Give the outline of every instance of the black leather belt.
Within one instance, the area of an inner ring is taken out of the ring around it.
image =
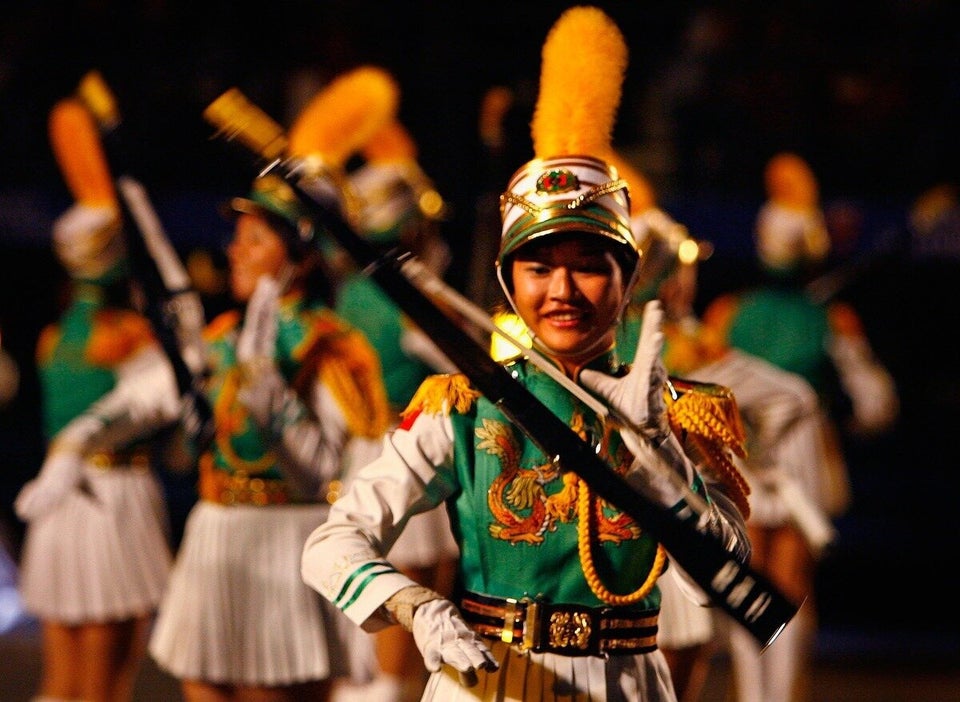
[[[555,604],[534,600],[491,597],[468,592],[461,601],[461,610],[465,619],[479,635],[518,645],[524,650],[553,653],[570,656],[621,655],[653,652],[657,649],[658,609],[640,610],[625,608],[593,608],[579,605]]]

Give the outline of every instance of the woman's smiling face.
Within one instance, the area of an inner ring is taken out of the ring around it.
[[[535,240],[520,248],[513,257],[511,268],[514,305],[539,345],[555,357],[569,373],[613,344],[615,336],[615,326],[625,295],[622,271],[608,243],[594,236],[549,237],[541,241]]]

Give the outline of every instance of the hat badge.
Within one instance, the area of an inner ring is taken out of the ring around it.
[[[580,183],[576,174],[569,170],[564,168],[560,168],[547,171],[540,175],[536,182],[536,188],[538,193],[551,194],[556,194],[579,190],[580,188]]]

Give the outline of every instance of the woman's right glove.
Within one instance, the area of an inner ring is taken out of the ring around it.
[[[281,286],[270,276],[261,276],[247,306],[243,328],[237,341],[236,352],[242,377],[237,397],[265,439],[277,453],[286,478],[299,496],[314,498],[322,494],[324,480],[332,478],[339,470],[339,454],[346,431],[341,417],[332,413],[323,414],[321,405],[329,404],[328,394],[318,390],[314,407],[308,407],[282,375],[275,361]],[[324,422],[318,421],[317,416],[324,416]]]
[[[438,672],[444,663],[449,664],[460,673],[461,684],[469,688],[477,683],[476,670],[481,669],[492,671],[497,670],[499,666],[492,653],[478,634],[469,627],[454,604],[437,593],[423,586],[413,584],[397,591],[383,605],[392,618],[402,627],[413,634],[415,642],[423,658],[426,669],[430,672]]]
[[[441,598],[432,600],[418,606],[414,614],[412,631],[416,644],[422,655],[426,669],[431,672],[438,672],[445,663],[460,672],[462,682],[467,686],[476,685],[476,673],[478,669],[495,670],[499,667],[492,653],[478,634],[466,624],[455,605],[449,600]]]
[[[644,309],[640,335],[634,360],[626,376],[616,377],[591,369],[581,370],[580,381],[585,387],[599,396],[628,425],[621,429],[621,436],[627,448],[636,459],[634,466],[626,477],[629,482],[651,498],[669,507],[688,495],[694,474],[694,468],[670,430],[664,393],[668,377],[661,356],[664,337],[662,330],[663,311],[661,302],[655,299],[647,303]]]

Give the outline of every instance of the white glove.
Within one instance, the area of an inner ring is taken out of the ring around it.
[[[20,491],[14,503],[14,508],[18,517],[26,523],[49,512],[67,497],[83,481],[83,457],[74,451],[62,450],[53,450],[47,455],[38,477],[26,483]]]
[[[432,600],[418,606],[414,615],[412,632],[417,646],[421,653],[427,670],[431,672],[438,672],[445,662],[460,672],[462,682],[468,686],[476,685],[476,673],[477,669],[496,670],[499,666],[491,651],[483,642],[480,636],[467,625],[452,602],[443,598]]]
[[[667,377],[661,356],[664,338],[662,330],[663,311],[661,302],[655,299],[647,303],[644,309],[640,335],[634,359],[628,374],[622,377],[616,377],[591,369],[581,371],[580,380],[585,387],[601,397],[630,427],[638,431],[646,438],[658,445],[670,433],[663,392]]]
[[[279,297],[280,291],[278,282],[269,276],[264,275],[259,278],[256,287],[247,304],[243,328],[239,337],[236,350],[237,360],[242,364],[248,363],[261,359],[273,360],[277,336],[277,316],[279,308]]]
[[[243,379],[238,398],[248,410],[254,422],[263,429],[269,429],[283,406],[287,385],[276,366],[274,359],[277,334],[277,316],[279,305],[279,284],[269,276],[261,276],[247,305],[244,324],[237,342],[236,353]]]

